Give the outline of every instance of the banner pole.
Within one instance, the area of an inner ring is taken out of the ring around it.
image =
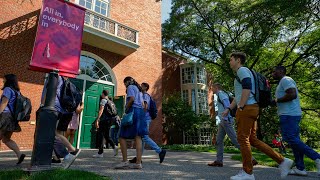
[[[55,101],[58,82],[58,72],[57,70],[50,73],[47,85],[45,88],[47,89],[46,93],[46,97],[44,107],[39,109],[37,112],[37,118],[35,131],[34,138],[34,142],[32,155],[31,162],[31,167],[26,171],[38,171],[47,170],[51,169],[51,162],[53,149],[53,145],[55,137],[56,125],[58,118],[58,112],[55,108]]]

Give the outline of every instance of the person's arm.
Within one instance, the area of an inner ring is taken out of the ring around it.
[[[7,97],[3,96],[1,101],[0,108],[0,115],[4,110],[7,105],[8,105],[9,99]]]
[[[238,108],[242,111],[247,102],[251,92],[252,86],[251,78],[247,77],[241,80],[243,81],[241,83],[242,87],[242,92],[240,102],[238,104]]]
[[[237,106],[235,98],[234,98],[232,102],[229,107],[230,108],[225,109],[223,113],[222,114],[223,117],[227,117],[229,113],[231,110],[232,109],[233,109]]]
[[[76,111],[77,114],[80,114],[82,112],[84,108],[84,104],[82,103],[80,103],[77,108]],[[99,110],[100,112],[100,109]]]
[[[296,89],[294,88],[290,88],[285,91],[286,93],[284,96],[278,99],[275,99],[275,101],[279,103],[288,102],[293,100],[297,98],[297,96]]]
[[[135,98],[133,97],[135,96],[131,96],[128,102],[125,107],[125,112],[126,112],[130,109],[133,104]]]
[[[101,105],[100,106],[98,114],[98,117],[97,117],[95,125],[97,129],[99,128],[99,124],[102,113],[103,113],[104,107],[105,106]]]

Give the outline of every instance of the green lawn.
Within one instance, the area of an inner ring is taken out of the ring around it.
[[[69,170],[57,169],[50,171],[46,171],[35,173],[29,176],[27,173],[21,170],[0,171],[0,179],[7,180],[64,180],[62,179],[71,180],[82,180],[86,179],[95,180],[107,180],[111,179],[108,177],[104,177],[91,172],[82,171],[78,170]]]
[[[198,145],[194,145],[188,144],[183,145],[178,144],[180,145],[169,145],[163,146],[163,148],[175,151],[184,151],[205,152],[212,152],[212,153],[216,152],[215,146]],[[263,165],[273,167],[277,167],[278,165],[277,163],[270,158],[264,154],[260,152],[255,149],[254,148],[252,153],[253,155],[259,163],[261,165]],[[226,147],[224,151],[226,153],[235,154],[231,156],[231,159],[240,161],[242,160],[240,152],[238,149],[231,147]],[[316,171],[316,166],[313,160],[309,159],[310,158],[305,158],[304,160],[307,172],[308,171]],[[284,156],[293,160],[294,158],[290,149],[287,149],[288,155]],[[318,152],[320,152],[320,150],[318,149],[314,149]],[[278,153],[278,149],[274,149],[277,151]]]

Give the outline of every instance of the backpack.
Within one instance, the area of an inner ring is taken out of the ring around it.
[[[31,110],[32,112],[32,107],[30,99],[24,96],[20,93],[21,94],[16,93],[18,92],[12,89],[15,93],[16,97],[14,104],[14,110],[11,109],[10,106],[8,106],[11,113],[14,119],[15,120],[19,122],[20,121],[28,121],[30,120]]]
[[[151,96],[147,93],[145,94],[149,95],[150,99],[149,106],[149,111],[148,109],[151,118],[152,120],[156,119],[158,112],[157,108],[156,103]]]
[[[107,102],[104,107],[103,114],[107,117],[105,118],[113,117],[117,116],[117,109],[113,101],[109,100],[107,100]]]
[[[60,96],[59,100],[62,107],[63,108],[68,112],[74,112],[82,100],[82,96],[81,92],[70,80],[62,78],[63,80],[63,84],[61,89]]]
[[[227,94],[229,99],[230,105],[234,99],[235,98],[231,95],[232,94],[225,91],[222,91]],[[232,108],[230,112],[229,112],[232,117],[235,117],[237,109],[238,108],[233,108],[233,110]],[[219,95],[217,95],[218,99],[218,102],[222,104],[224,107],[224,105],[220,98],[219,99]]]
[[[268,79],[260,73],[250,69],[251,73],[253,74],[255,86],[255,93],[252,93],[252,90],[251,93],[253,94],[255,99],[259,105],[260,108],[265,108],[271,105],[272,100],[271,89]],[[236,77],[237,81],[241,84],[239,77]]]

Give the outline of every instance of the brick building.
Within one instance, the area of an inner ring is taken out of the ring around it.
[[[78,138],[75,144],[81,148],[90,148],[92,144],[91,124],[97,115],[98,100],[100,94],[103,89],[108,89],[113,96],[120,96],[125,95],[125,88],[123,84],[123,79],[127,76],[132,76],[139,82],[148,82],[151,86],[150,93],[157,102],[157,106],[161,111],[162,86],[161,33],[161,1],[153,0],[133,0],[129,1],[125,0],[114,1],[106,0],[71,0],[71,2],[78,4],[87,8],[86,13],[82,48],[80,64],[81,72],[76,81],[84,91],[84,101],[86,105],[82,115]],[[40,98],[43,86],[45,74],[28,70],[28,66],[31,58],[42,0],[20,0],[16,1],[3,1],[1,5],[0,24],[0,87],[4,86],[2,80],[4,74],[13,73],[18,76],[21,90],[21,93],[30,98],[32,102],[33,108],[32,116],[30,122],[21,122],[22,132],[18,133],[14,133],[13,138],[19,145],[21,149],[31,149],[33,144],[33,138],[35,126],[35,112],[39,106],[40,102]],[[161,123],[162,115],[160,110],[158,118],[151,125],[151,136],[156,142],[161,143],[162,131],[162,127]],[[0,143],[0,150],[4,150],[8,148]]]

